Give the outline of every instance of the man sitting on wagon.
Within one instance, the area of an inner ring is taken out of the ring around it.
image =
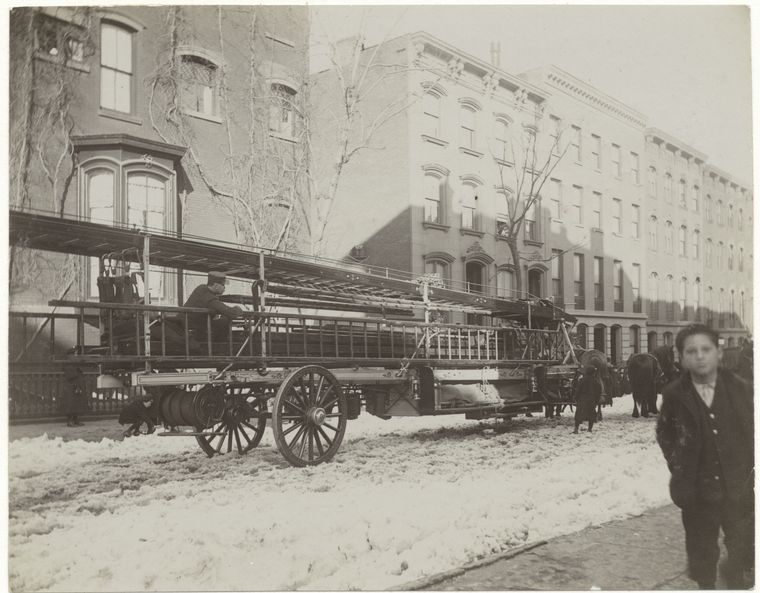
[[[200,285],[196,287],[185,302],[184,307],[205,308],[215,314],[211,320],[212,342],[227,342],[232,319],[243,313],[243,309],[238,305],[231,307],[222,302],[219,298],[225,291],[226,277],[224,273],[218,272],[209,272],[206,284]],[[202,344],[207,341],[208,314],[192,313],[188,315],[188,325],[195,338]]]

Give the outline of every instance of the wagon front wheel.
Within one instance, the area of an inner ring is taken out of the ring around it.
[[[321,464],[333,458],[340,446],[344,435],[348,418],[346,397],[339,382],[331,372],[321,366],[311,365],[293,371],[280,386],[274,400],[272,416],[272,429],[277,447],[290,464],[299,467]]]
[[[241,455],[247,453],[258,445],[264,433],[266,422],[266,403],[264,399],[251,397],[239,390],[234,390],[233,395],[227,395],[222,416],[207,429],[195,428],[204,434],[195,437],[197,442],[205,453],[210,457],[235,451]]]

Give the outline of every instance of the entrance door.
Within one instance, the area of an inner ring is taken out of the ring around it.
[[[542,271],[533,269],[528,271],[528,287],[529,297],[542,297],[543,295],[542,287],[543,273]]]
[[[606,353],[606,327],[602,325],[599,325],[594,327],[593,342],[593,348],[603,353]]]
[[[656,349],[657,345],[657,334],[654,330],[647,333],[647,352],[652,353]]]
[[[484,270],[484,265],[478,262],[469,262],[465,264],[466,286],[468,292],[481,293],[485,293]],[[480,324],[482,320],[480,315],[474,314],[467,314],[467,324]]]

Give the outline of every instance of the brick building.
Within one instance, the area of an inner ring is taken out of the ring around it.
[[[295,171],[304,159],[300,120],[308,76],[308,9],[304,6],[211,7],[207,6],[126,6],[110,8],[65,7],[17,8],[11,12],[10,71],[11,207],[54,212],[115,224],[250,243],[253,236],[268,244],[279,228],[280,212],[271,213],[270,229],[262,225],[255,236],[245,215],[245,201],[268,213],[262,195],[285,211],[295,203],[294,190],[300,182]],[[21,248],[16,250],[11,286],[11,309],[34,309],[61,295],[66,284],[59,276],[67,258],[47,254],[30,265]],[[151,274],[151,302],[175,305],[200,279],[158,271]],[[66,294],[69,299],[94,298],[98,262],[77,261],[77,280]],[[249,163],[255,163],[256,177],[240,178]],[[290,176],[282,174],[282,163],[292,164]]]
[[[376,131],[371,148],[362,152],[343,170],[336,205],[328,225],[328,255],[344,259],[360,253],[367,263],[416,273],[436,273],[450,285],[513,297],[515,265],[521,266],[524,292],[553,300],[579,317],[578,336],[580,344],[606,352],[615,362],[671,341],[679,326],[697,318],[714,324],[729,345],[751,333],[751,225],[752,197],[748,188],[708,164],[706,155],[649,126],[646,116],[557,67],[546,67],[515,76],[422,32],[391,39],[378,48],[365,48],[364,57],[385,65],[384,75],[370,68],[367,76],[383,77],[375,92],[362,99],[364,121],[373,121],[397,96],[409,97],[409,107]],[[525,217],[519,263],[513,262],[499,232],[515,185],[509,182],[510,161],[499,157],[514,132],[534,123],[545,137],[559,134],[568,151],[547,180],[536,208]],[[327,107],[336,102],[336,73],[330,69],[312,76],[313,113],[317,121],[313,137],[326,169],[339,120]],[[729,269],[731,286],[716,283],[722,260]],[[716,213],[708,218],[708,193],[715,202]],[[669,202],[664,192],[667,175],[671,178]],[[711,239],[714,259],[700,257],[701,252],[710,250]],[[719,223],[716,206],[719,196],[723,204]],[[729,224],[729,202],[734,206]],[[723,255],[716,253],[722,240]],[[738,229],[741,208],[743,227]]]

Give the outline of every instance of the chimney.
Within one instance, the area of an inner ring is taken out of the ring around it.
[[[490,45],[491,64],[495,67],[500,69],[500,60],[501,46],[500,42],[494,42],[492,41]]]

